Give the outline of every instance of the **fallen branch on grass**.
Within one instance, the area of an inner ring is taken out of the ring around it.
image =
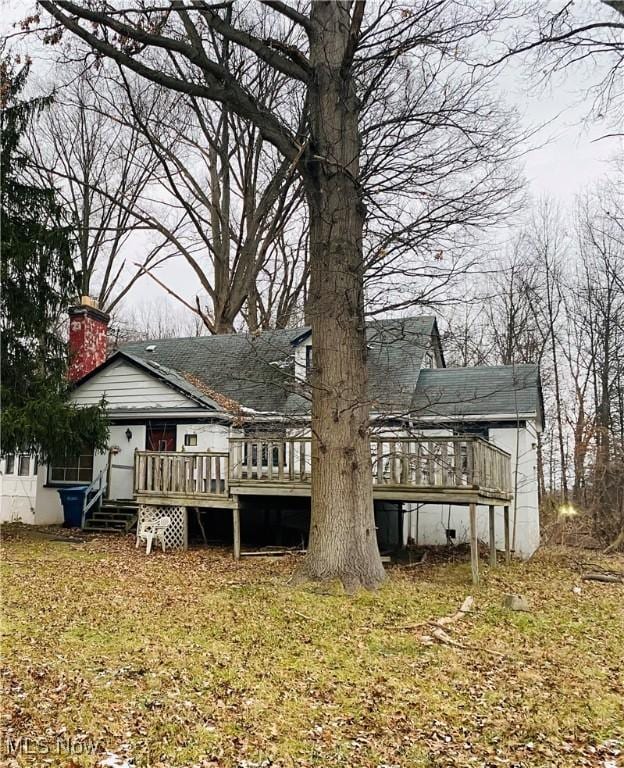
[[[445,627],[458,621],[464,618],[466,614],[472,611],[474,606],[474,597],[468,596],[463,602],[458,611],[450,616],[442,617],[436,620],[427,620],[416,624],[391,627],[390,628],[404,631],[417,629],[428,626],[439,627]]]
[[[486,647],[476,646],[459,642],[453,639],[445,629],[460,621],[469,613],[474,609],[474,597],[468,596],[463,602],[459,609],[453,615],[442,617],[433,622],[425,622],[435,627],[430,634],[422,635],[418,638],[422,644],[429,645],[433,645],[435,642],[464,650],[479,650],[503,658],[505,654],[493,650]]]
[[[594,581],[606,583],[613,583],[624,584],[624,576],[616,573],[600,572],[588,572],[581,575],[583,581]]]
[[[434,641],[464,650],[476,650],[490,654],[501,658],[505,658],[505,654],[486,647],[461,643],[452,639],[442,628],[437,628],[429,635],[424,635],[419,638],[422,644],[429,645],[433,645]]]
[[[240,555],[241,558],[248,557],[259,557],[268,556],[273,557],[280,556],[284,556],[292,554],[306,554],[307,550],[303,549],[287,548],[281,549],[272,549],[253,551],[241,551]]]
[[[435,622],[438,626],[447,626],[464,618],[466,614],[472,611],[474,607],[474,599],[472,596],[468,596],[464,601],[457,612],[450,616],[442,617]]]

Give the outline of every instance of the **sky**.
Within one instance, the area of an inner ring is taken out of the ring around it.
[[[586,92],[600,76],[600,67],[578,67],[567,70],[543,87],[538,87],[519,61],[507,67],[501,86],[508,102],[516,106],[526,127],[544,126],[531,140],[526,155],[521,162],[526,180],[526,189],[529,199],[536,201],[545,196],[553,198],[564,212],[573,208],[575,196],[613,172],[613,158],[623,150],[622,139],[601,138],[609,129],[602,123],[587,119],[592,101],[586,97]],[[162,289],[149,279],[142,279],[130,292],[127,303],[139,307],[155,302],[164,308],[173,302],[177,314],[180,306],[164,295]],[[158,278],[172,284],[179,292],[192,301],[195,291],[195,282],[189,269],[182,262],[163,266]],[[10,32],[13,21],[26,15],[34,5],[29,0],[0,0],[2,15],[0,30],[3,34]],[[46,65],[37,61],[41,56],[41,47],[31,45],[29,51],[35,60],[35,69]],[[588,2],[588,13],[595,7],[601,15],[605,12],[596,0]]]

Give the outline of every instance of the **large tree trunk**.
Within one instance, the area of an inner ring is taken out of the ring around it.
[[[295,579],[340,579],[349,593],[361,586],[375,589],[385,578],[377,543],[373,504],[363,291],[362,233],[365,213],[358,182],[360,148],[358,126],[359,108],[349,60],[350,20],[347,3],[314,2],[311,16],[314,27],[310,56],[316,78],[308,96],[312,139],[307,158],[313,180],[306,185],[310,216],[310,290],[306,312],[312,327],[313,365],[312,382],[312,514],[308,553]]]

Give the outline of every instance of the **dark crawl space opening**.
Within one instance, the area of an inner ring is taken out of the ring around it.
[[[272,547],[307,548],[310,522],[310,498],[290,498],[244,497],[240,512],[241,534],[241,548],[261,548]],[[203,527],[208,545],[231,547],[233,539],[232,511],[228,509],[200,509],[199,518],[194,508],[188,508],[189,545],[200,546],[204,544]],[[375,502],[375,520],[381,553],[394,551],[403,545],[402,529],[403,517],[401,502]]]

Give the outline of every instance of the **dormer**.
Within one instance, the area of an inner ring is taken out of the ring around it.
[[[420,321],[413,318],[379,321],[377,327],[373,323],[367,324],[368,338],[368,348],[372,353],[379,352],[379,342],[383,346],[391,345],[396,349],[405,347],[405,353],[411,356],[416,375],[419,369],[433,369],[446,367],[436,320],[431,316],[420,318],[423,327],[414,329],[414,322]],[[291,340],[294,350],[294,377],[301,382],[309,381],[313,363],[313,354],[311,329],[307,327],[298,330]]]
[[[311,329],[303,328],[291,342],[294,348],[295,372],[295,378],[299,381],[308,381],[312,366],[312,340]]]
[[[425,351],[422,362],[422,368],[426,369],[445,368],[446,366],[443,353],[440,334],[434,318],[431,334],[430,342]]]

